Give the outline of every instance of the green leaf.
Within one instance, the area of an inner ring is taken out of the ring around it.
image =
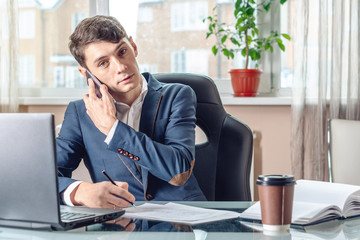
[[[222,51],[225,56],[229,59],[230,53],[228,49],[223,49]]]
[[[251,45],[252,41],[252,37],[248,35],[247,38],[247,44],[250,45]]]
[[[217,54],[218,50],[218,48],[214,45],[212,48],[212,52],[215,56]]]
[[[253,14],[255,11],[255,9],[251,7],[248,7],[246,11],[246,14],[249,16],[253,16]]]
[[[235,9],[239,9],[239,8],[241,4],[242,0],[236,0],[235,7]]]
[[[237,21],[236,26],[234,27],[238,28],[244,26],[242,25],[244,22],[244,18],[239,18]]]
[[[238,46],[240,46],[240,43],[233,37],[230,38],[230,39],[232,43]]]
[[[280,0],[280,4],[284,4],[287,0]]]
[[[283,44],[279,42],[278,43],[279,48],[283,51],[285,51],[285,47],[284,44]]]
[[[260,59],[261,57],[261,50],[257,51],[257,59]]]
[[[291,37],[287,34],[281,34],[282,36],[288,40],[291,40]]]
[[[259,60],[261,55],[260,56],[260,51],[258,51],[254,49],[250,49],[249,52],[249,56],[250,56],[252,60],[257,61],[255,60]]]
[[[241,52],[242,56],[244,56],[245,58],[246,54],[246,48],[243,48]]]
[[[262,5],[263,5],[263,7],[267,13],[270,9],[271,5],[271,0],[265,0]]]
[[[270,41],[273,37],[274,39],[274,35],[270,35],[266,40],[267,42],[271,42]]]
[[[235,9],[234,12],[234,17],[237,18],[238,14],[240,11],[240,9]]]
[[[239,14],[240,13],[244,10],[243,9],[241,5],[242,5],[243,0],[236,0],[235,5],[234,14],[235,18],[237,18]]]
[[[282,40],[280,38],[276,38],[275,40],[278,44],[282,44]]]
[[[233,60],[234,59],[234,55],[235,56],[233,52],[230,52],[230,56]]]
[[[207,32],[206,37],[207,40],[213,33],[211,32]]]
[[[273,48],[270,44],[269,48],[271,53],[273,53]]]
[[[223,44],[226,40],[227,39],[227,35],[224,35],[221,39],[221,43]]]
[[[253,49],[249,49],[249,56],[250,56],[252,60],[257,60],[255,59],[256,57],[256,51]]]
[[[267,42],[266,42],[264,48],[266,50],[267,50],[272,46]]]
[[[208,28],[209,32],[213,33],[213,25],[211,24],[210,23]]]
[[[247,26],[241,26],[238,31],[241,32],[245,31],[246,29],[247,31]]]

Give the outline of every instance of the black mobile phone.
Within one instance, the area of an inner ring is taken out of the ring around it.
[[[95,92],[99,99],[100,97],[101,99],[102,95],[100,91],[100,86],[102,83],[98,80],[96,76],[95,76],[88,70],[86,70],[87,81],[90,77],[94,82],[95,84]],[[87,82],[88,85],[88,81]]]

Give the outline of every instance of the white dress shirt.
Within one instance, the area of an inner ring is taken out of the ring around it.
[[[115,102],[116,112],[116,116],[117,120],[116,120],[109,133],[104,141],[105,143],[109,144],[113,137],[119,120],[120,121],[132,127],[135,131],[139,131],[140,120],[141,116],[142,108],[145,97],[148,91],[147,80],[142,76],[142,89],[140,94],[135,100],[131,106],[121,102]],[[64,192],[62,197],[65,204],[70,206],[74,206],[71,200],[70,196],[72,192],[82,181],[76,181],[68,186]]]

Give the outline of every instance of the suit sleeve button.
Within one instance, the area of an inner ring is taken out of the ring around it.
[[[134,158],[133,154],[130,154],[127,156],[131,159],[133,159]]]
[[[123,154],[124,156],[128,156],[129,153],[126,151],[124,151]]]
[[[124,149],[119,148],[118,151],[121,155],[124,151],[122,150]]]
[[[149,201],[154,199],[154,198],[151,194],[147,194],[146,197],[147,201],[148,199]]]
[[[141,159],[137,156],[133,156],[135,157],[133,158],[135,161],[139,161]]]

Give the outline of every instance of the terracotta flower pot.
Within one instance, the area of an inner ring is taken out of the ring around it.
[[[260,79],[262,72],[261,70],[253,69],[232,69],[230,72],[232,85],[234,92],[234,96],[239,97],[249,97],[256,96],[259,87]]]

